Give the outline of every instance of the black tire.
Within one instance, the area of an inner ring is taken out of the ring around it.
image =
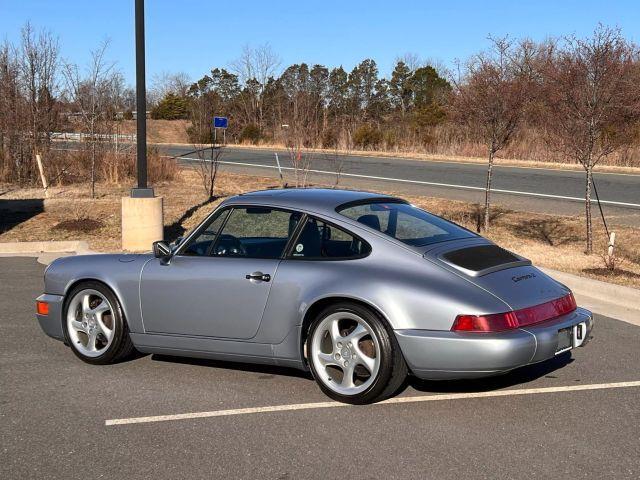
[[[306,340],[306,351],[308,355],[308,364],[314,378],[322,391],[331,398],[340,402],[352,404],[368,404],[384,400],[397,392],[407,379],[408,369],[397,341],[392,330],[376,311],[358,304],[350,302],[340,302],[325,308],[311,323]],[[372,384],[364,391],[351,395],[341,394],[331,389],[321,381],[311,358],[313,351],[312,339],[316,330],[325,318],[337,312],[351,312],[365,320],[377,337],[379,345],[381,358],[380,364],[377,375]]]
[[[94,281],[86,281],[75,286],[66,296],[63,308],[62,325],[66,344],[69,345],[74,354],[83,361],[90,364],[99,365],[103,365],[117,363],[126,359],[131,356],[135,352],[135,348],[130,338],[128,326],[122,310],[121,305],[117,297],[112,290],[102,283]],[[67,324],[67,315],[70,301],[80,292],[87,289],[99,291],[106,298],[112,307],[111,311],[113,320],[114,329],[113,340],[109,346],[101,355],[94,357],[86,356],[76,349],[70,337]]]

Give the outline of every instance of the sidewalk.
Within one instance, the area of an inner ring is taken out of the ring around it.
[[[616,285],[546,268],[539,268],[553,278],[569,287],[573,292],[578,305],[588,309],[595,313],[627,322],[635,325],[640,326],[640,290],[628,287]]]

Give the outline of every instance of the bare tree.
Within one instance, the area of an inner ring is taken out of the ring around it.
[[[50,135],[57,120],[56,102],[55,97],[57,90],[57,74],[59,63],[59,40],[46,31],[42,31],[37,34],[28,22],[22,29],[19,62],[19,66],[29,107],[29,123],[31,134],[31,153],[33,158],[44,149],[48,149]]]
[[[296,188],[305,188],[308,184],[308,177],[310,172],[313,156],[312,151],[305,149],[299,142],[293,141],[287,145],[287,149],[294,172],[295,184]]]
[[[214,143],[213,134],[210,129],[211,145],[207,148],[202,148],[202,145],[194,145],[194,149],[198,158],[198,163],[195,169],[201,180],[206,196],[205,204],[215,199],[215,188],[219,166],[223,156],[225,145]],[[209,151],[209,158],[207,158],[207,151]]]
[[[332,188],[337,188],[340,182],[342,175],[344,171],[344,158],[349,155],[349,151],[341,151],[337,148],[335,148],[332,153],[328,155],[329,165],[330,170],[335,174],[335,179]]]
[[[155,105],[168,94],[174,94],[180,97],[186,97],[193,82],[185,72],[178,72],[174,73],[163,71],[162,73],[153,75],[150,90],[147,97],[149,105]]]
[[[593,179],[593,170],[600,160],[633,141],[633,132],[640,117],[640,99],[638,59],[638,47],[624,38],[618,29],[611,29],[600,25],[591,37],[582,39],[571,37],[565,39],[564,46],[545,65],[543,72],[546,113],[542,118],[548,139],[552,145],[566,157],[581,164],[585,172],[586,253],[590,254],[593,250],[593,237],[591,203]]]
[[[21,32],[21,41],[17,47],[5,42],[0,48],[0,154],[2,158],[2,174],[4,178],[19,183],[29,182],[36,177],[36,154],[46,157],[50,144],[50,134],[58,122],[58,103],[57,99],[59,55],[58,40],[46,31],[37,32],[27,23]]]
[[[24,178],[25,156],[28,160],[28,148],[25,144],[23,132],[26,128],[25,115],[23,115],[26,105],[22,98],[20,90],[20,83],[19,68],[14,49],[6,41],[0,49],[0,158],[1,164],[0,173],[3,180],[22,182]]]
[[[410,72],[414,72],[417,69],[425,65],[425,61],[422,60],[418,54],[412,52],[408,52],[400,56],[396,56],[395,63],[402,62],[407,66]]]
[[[224,146],[220,145],[216,146],[212,145],[209,149],[198,149],[197,154],[199,161],[196,170],[201,180],[206,196],[206,201],[210,201],[215,199],[215,188],[219,166],[223,156],[224,150]],[[206,151],[210,150],[210,158],[207,158]]]
[[[230,69],[237,75],[240,82],[244,87],[242,98],[242,102],[247,119],[250,123],[254,123],[261,129],[263,128],[264,112],[264,92],[269,78],[276,75],[281,62],[279,56],[274,52],[269,44],[267,43],[255,48],[248,46],[244,46],[241,56],[230,64]]]
[[[467,65],[467,71],[463,78],[453,79],[455,90],[452,112],[457,120],[469,129],[472,134],[486,145],[488,160],[485,188],[485,196],[483,220],[484,230],[488,229],[490,224],[490,212],[492,173],[496,153],[507,146],[523,120],[529,97],[529,89],[532,78],[531,59],[534,55],[535,46],[530,41],[515,45],[509,40],[505,39],[493,39],[493,50],[486,54],[477,55]]]
[[[88,135],[88,142],[90,146],[90,167],[91,197],[95,199],[95,191],[97,160],[97,149],[100,139],[98,133],[104,133],[105,127],[109,120],[108,115],[108,107],[114,79],[114,64],[106,62],[105,57],[109,43],[106,41],[101,44],[99,48],[91,52],[91,59],[83,76],[77,65],[69,63],[64,64],[63,72],[66,82],[67,92],[80,119],[84,130]]]

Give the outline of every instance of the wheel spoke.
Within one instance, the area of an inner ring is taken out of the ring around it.
[[[97,326],[102,334],[104,335],[107,341],[111,340],[110,339],[113,334],[113,330],[109,329],[104,323],[102,319],[102,315],[99,315],[97,319]]]
[[[330,329],[330,333],[332,341],[334,348],[334,350],[338,349],[337,344],[338,342],[342,342],[344,339],[341,334],[339,328],[339,320],[336,319],[331,322]]]
[[[88,339],[86,347],[88,350],[92,352],[96,350],[96,345],[97,333],[96,329],[95,331],[87,333]]]
[[[351,388],[355,387],[353,380],[353,376],[356,363],[352,361],[346,366],[342,366],[343,372],[343,377],[341,382],[341,386],[345,388]]]
[[[77,331],[86,333],[86,329],[82,322],[75,320],[73,320],[72,319],[71,324]]]
[[[320,351],[317,355],[317,357],[320,362],[324,367],[334,365],[339,366],[341,365],[337,362],[332,354],[325,353]]]
[[[357,355],[356,359],[356,363],[364,366],[368,370],[371,375],[374,370],[376,360],[364,354],[357,344],[354,344],[354,349]]]
[[[91,313],[90,300],[90,296],[89,294],[85,294],[82,299],[82,308],[83,314],[89,314]]]
[[[345,340],[353,342],[354,346],[363,336],[369,334],[368,330],[363,326],[359,323],[358,323],[355,329],[345,337]]]
[[[92,308],[91,313],[101,316],[103,313],[110,310],[110,306],[105,300],[101,300],[103,301],[97,306],[93,309]]]

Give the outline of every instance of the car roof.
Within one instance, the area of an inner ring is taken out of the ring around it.
[[[273,189],[244,193],[231,198],[225,201],[225,205],[246,203],[255,204],[264,204],[298,210],[304,210],[322,213],[334,213],[337,207],[346,203],[371,200],[400,200],[395,197],[371,192],[351,190],[320,188],[289,188],[287,189]]]

